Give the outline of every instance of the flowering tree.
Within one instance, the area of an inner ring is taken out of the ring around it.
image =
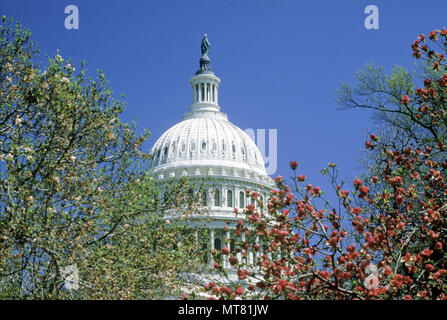
[[[73,65],[58,53],[49,59],[45,68],[35,63],[39,51],[30,39],[30,32],[6,17],[2,17],[0,27],[0,298],[152,298],[168,295],[178,282],[177,274],[186,270],[193,270],[192,263],[185,263],[184,257],[191,254],[193,241],[186,237],[182,247],[174,246],[185,232],[184,226],[166,226],[161,213],[176,203],[183,203],[183,212],[195,212],[194,197],[182,192],[190,185],[186,180],[171,184],[168,193],[170,201],[159,201],[160,195],[154,181],[145,171],[145,162],[149,155],[142,153],[140,147],[147,137],[148,132],[138,137],[133,126],[122,123],[118,117],[124,108],[124,102],[113,99],[104,75],[100,71],[95,80],[87,78],[83,65],[78,72]],[[74,272],[67,283],[67,271]],[[165,284],[164,290],[160,290],[161,281]]]
[[[446,182],[447,160],[446,138],[447,110],[447,66],[444,54],[447,50],[447,29],[431,31],[428,38],[421,34],[412,46],[413,55],[433,71],[433,77],[425,79],[423,87],[402,94],[395,105],[404,116],[409,118],[430,136],[429,140],[414,139],[399,148],[374,134],[370,135],[365,147],[380,156],[378,175],[363,177],[348,184],[338,180],[338,167],[331,163],[322,172],[329,177],[338,199],[336,204],[327,202],[320,187],[307,183],[305,175],[298,174],[298,162],[289,162],[294,175],[289,186],[281,176],[275,178],[276,188],[272,190],[268,203],[262,203],[255,192],[246,191],[258,204],[248,206],[239,214],[241,218],[235,227],[235,235],[221,252],[215,252],[215,271],[226,277],[229,271],[222,268],[221,260],[227,257],[240,281],[210,282],[202,289],[213,298],[312,299],[447,299],[447,220],[447,193]]]
[[[439,77],[439,70],[431,63],[425,63],[425,61],[418,61],[416,70],[412,73],[397,65],[390,74],[386,74],[382,68],[371,63],[365,65],[364,69],[359,69],[356,73],[356,85],[351,85],[342,81],[340,89],[336,91],[340,105],[346,109],[360,109],[372,111],[373,118],[375,125],[373,129],[381,138],[380,142],[401,150],[413,145],[423,145],[433,147],[437,145],[439,141],[445,140],[445,126],[429,122],[418,114],[420,105],[416,103],[402,104],[402,97],[406,96],[411,100],[418,96],[415,81],[423,81]],[[380,175],[382,157],[380,147],[370,150],[360,158],[367,174]],[[414,43],[413,47],[423,41],[420,51],[429,50],[425,41],[425,36],[421,35]],[[430,88],[426,88],[426,93],[430,92]]]

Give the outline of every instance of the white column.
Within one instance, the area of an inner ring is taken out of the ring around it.
[[[214,193],[212,188],[211,187],[208,191],[208,198],[209,200],[207,204],[210,206],[212,206],[214,203]]]
[[[253,264],[253,251],[250,249],[249,248],[247,255],[248,255],[249,265]]]
[[[222,207],[226,207],[226,201],[227,197],[226,190],[224,186],[223,185],[221,190],[222,192],[222,198],[221,196],[222,203]]]
[[[228,228],[225,234],[225,238],[224,240],[226,248],[227,246],[230,250],[231,248],[231,246],[229,241],[230,239],[230,230],[229,232]],[[226,267],[228,268],[230,267],[229,260],[229,255],[226,255],[225,258],[225,262],[224,262]]]
[[[216,103],[216,86],[217,85],[213,84],[213,102]]]
[[[216,89],[215,96],[215,103],[218,104],[218,88],[216,84],[216,88],[215,91]]]
[[[242,242],[245,242],[246,239],[245,234],[243,231],[241,237]],[[246,260],[246,262],[248,262],[247,258],[248,260],[248,254],[246,251],[247,254],[245,258]]]
[[[260,255],[261,245],[259,249],[256,253],[255,251],[255,259],[254,263],[258,263],[257,262],[259,259]],[[259,236],[257,236],[255,242],[255,243],[260,245],[259,240]]]
[[[210,243],[211,251],[215,250],[214,249],[214,229],[210,229]],[[214,263],[212,255],[211,256],[210,262],[211,266],[213,266],[213,262]]]
[[[243,253],[239,252],[238,251],[237,256],[238,261],[242,263],[242,254]],[[243,235],[244,237],[244,234]]]
[[[208,102],[211,102],[211,83],[207,83],[207,90]]]

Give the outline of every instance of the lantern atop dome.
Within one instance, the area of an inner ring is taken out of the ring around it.
[[[201,50],[202,56],[200,60],[200,67],[193,78],[189,81],[192,87],[192,104],[190,108],[190,112],[186,113],[183,117],[183,119],[194,117],[215,117],[227,119],[226,115],[220,112],[220,107],[218,104],[218,89],[220,82],[220,80],[209,67],[210,61],[208,56],[211,46],[205,33],[201,45]]]

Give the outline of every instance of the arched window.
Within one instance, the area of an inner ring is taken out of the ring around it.
[[[214,193],[214,205],[217,206],[221,206],[221,201],[220,190],[218,189],[216,189]]]
[[[211,149],[212,153],[216,153],[217,149],[217,144],[214,140],[212,143],[212,148]]]
[[[233,195],[232,190],[227,190],[227,207],[231,207],[229,208],[233,207]]]
[[[181,154],[185,152],[186,150],[186,143],[183,141],[182,140],[181,147],[179,150],[179,154]]]
[[[234,241],[231,241],[230,244],[230,251],[233,252],[235,251],[235,245]]]
[[[202,252],[206,252],[205,253],[203,256],[203,261],[205,264],[209,262],[210,258],[210,254],[209,249],[207,243],[202,242]]]
[[[206,190],[202,190],[201,197],[202,205],[205,206],[207,205],[207,192]]]
[[[219,251],[223,249],[222,248],[221,239],[219,238],[215,238],[214,241],[214,249]]]
[[[245,195],[243,191],[240,191],[239,198],[239,206],[240,208],[244,208],[245,206]]]

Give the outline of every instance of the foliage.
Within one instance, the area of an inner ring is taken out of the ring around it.
[[[420,59],[416,63],[417,68],[412,74],[400,66],[396,66],[390,74],[386,74],[382,68],[371,63],[366,64],[364,68],[356,71],[356,82],[354,86],[342,81],[340,89],[336,91],[339,103],[346,109],[359,109],[372,111],[375,126],[373,130],[380,136],[380,143],[401,149],[413,145],[425,145],[433,147],[441,141],[445,141],[447,133],[445,124],[434,125],[425,118],[418,114],[420,106],[416,99],[421,91],[416,91],[416,81],[438,78],[440,70],[433,65],[434,61],[426,63]],[[359,157],[360,162],[367,172],[367,174],[378,175],[381,169],[379,163],[383,158],[378,147],[376,149],[367,153],[360,152]],[[411,102],[407,104],[402,104],[402,98],[405,94]],[[432,111],[438,112],[438,107],[434,104]],[[425,43],[424,50],[430,50]],[[434,59],[431,55],[428,59]]]
[[[126,103],[114,98],[103,73],[99,70],[96,79],[87,78],[84,64],[76,73],[74,65],[59,54],[49,57],[47,65],[42,67],[36,63],[39,51],[30,38],[30,32],[13,20],[2,17],[0,28],[0,297],[9,299],[42,298],[150,298],[166,296],[179,281],[177,276],[180,272],[193,269],[190,263],[185,263],[184,257],[190,254],[193,241],[185,241],[182,248],[175,248],[174,244],[185,234],[185,226],[168,226],[161,216],[170,203],[160,201],[159,189],[144,168],[149,155],[140,151],[141,146],[150,133],[137,136],[135,125],[124,124],[118,119]],[[169,192],[172,201],[185,203],[182,212],[194,212],[194,198],[182,192],[189,184],[186,180],[171,184]],[[79,289],[67,284],[67,268],[76,269],[80,280]]]
[[[399,68],[391,78],[384,77],[380,70],[369,70],[374,79],[364,78],[365,102],[346,101],[360,107],[374,102],[380,105],[380,111],[394,112],[402,116],[397,121],[412,122],[411,132],[425,132],[421,137],[418,133],[404,145],[397,146],[371,133],[365,147],[380,156],[378,164],[380,175],[354,180],[350,191],[347,183],[339,181],[337,165],[331,163],[321,172],[329,178],[339,201],[335,204],[327,202],[320,187],[307,183],[305,175],[298,174],[298,161],[289,162],[293,173],[290,187],[280,175],[275,179],[276,185],[267,204],[261,203],[256,192],[247,193],[257,201],[257,205],[248,205],[240,214],[240,219],[235,228],[235,236],[228,242],[234,244],[234,250],[228,245],[220,252],[215,252],[215,269],[227,279],[220,283],[216,281],[206,284],[202,290],[212,298],[227,299],[243,298],[270,299],[447,299],[447,198],[446,177],[447,170],[446,127],[447,66],[444,54],[433,51],[422,34],[412,46],[415,57],[422,60],[435,76],[424,81],[424,87],[413,90],[403,71]],[[447,47],[447,29],[431,31],[429,38],[433,46],[439,46],[445,54]],[[229,271],[222,268],[222,259],[227,259],[233,267]],[[236,272],[239,280],[231,283],[229,273]],[[371,80],[374,86],[381,82],[386,88],[367,87]],[[344,97],[354,97],[346,90]],[[255,256],[254,263],[249,258],[252,252]],[[379,96],[371,96],[370,92],[377,92]]]

